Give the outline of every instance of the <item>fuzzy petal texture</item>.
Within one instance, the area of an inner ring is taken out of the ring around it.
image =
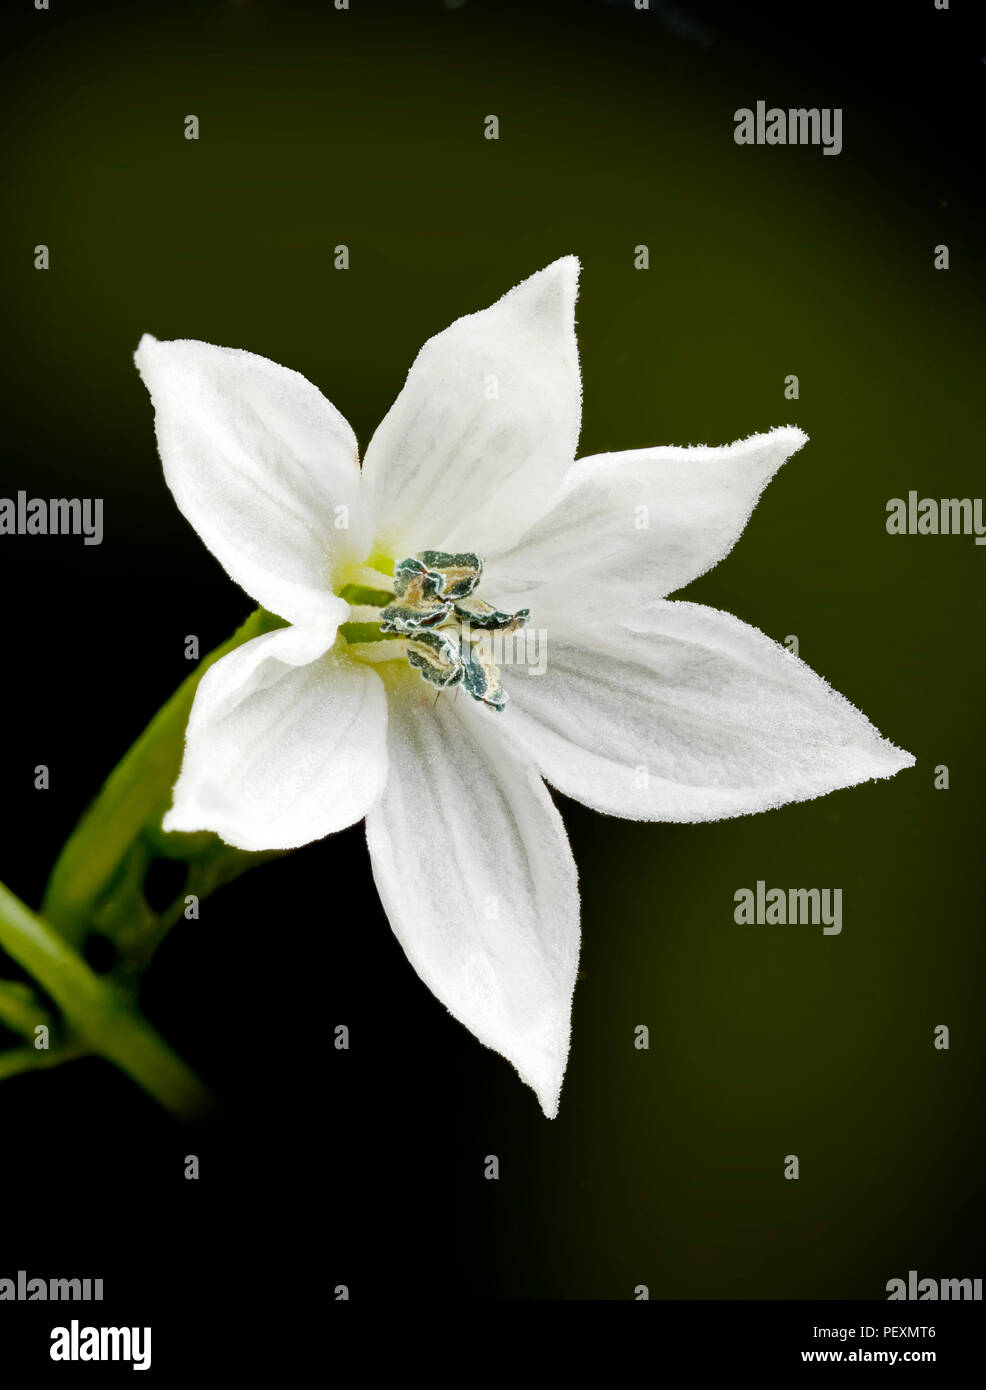
[[[784,461],[807,441],[801,429],[784,427],[723,447],[668,447],[595,455],[578,461],[569,472],[561,499],[510,551],[487,562],[483,589],[509,608],[530,607],[537,621],[554,629],[573,608],[582,619],[596,623],[629,622],[657,600],[681,588],[719,562],[738,540],[764,487]]]
[[[563,793],[604,813],[640,820],[695,822],[759,812],[894,773],[913,764],[914,758],[882,738],[865,716],[800,660],[759,631],[718,610],[690,603],[659,601],[638,630],[616,629],[586,641],[548,636],[546,672],[538,677],[515,665],[504,673],[511,700],[503,717],[519,750]]]
[[[567,256],[516,286],[490,308],[460,319],[425,344],[412,366],[400,395],[374,434],[363,464],[378,546],[397,558],[424,548],[467,549],[485,556],[510,545],[551,505],[574,458],[580,425],[581,391],[574,323],[578,261]]]
[[[358,556],[363,540],[357,443],[348,423],[304,376],[251,353],[187,340],[160,342],[145,334],[134,357],[153,400],[158,445],[165,476],[181,511],[232,578],[264,607],[291,622],[317,627],[344,620],[345,606],[330,590],[335,566]]]
[[[229,844],[244,850],[293,849],[342,829],[362,818],[386,781],[386,696],[378,673],[336,651],[326,652],[326,636],[291,627],[261,635],[228,654],[206,672],[197,690],[186,733],[185,753],[172,807],[162,823],[165,831],[213,831]]]
[[[546,1116],[555,1116],[569,1048],[571,1006],[579,952],[579,907],[576,869],[562,821],[540,777],[511,754],[499,731],[478,717],[471,701],[454,703],[448,694],[436,701],[432,690],[408,671],[390,692],[389,741],[390,771],[385,792],[367,816],[367,836],[377,888],[395,934],[420,977],[458,1020],[483,1043],[504,1055],[536,1093]]]

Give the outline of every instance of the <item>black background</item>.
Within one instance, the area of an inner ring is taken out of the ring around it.
[[[268,1353],[304,1366],[310,1350],[291,1328],[354,1316],[358,1309],[332,1300],[336,1283],[347,1283],[378,1311],[418,1300],[508,1298],[518,1246],[500,1239],[501,1212],[482,1189],[467,1200],[458,1173],[472,1161],[483,1120],[485,1080],[501,1062],[469,1045],[451,1059],[452,1093],[422,1084],[419,1056],[443,1044],[449,1025],[397,950],[380,948],[389,929],[369,884],[361,826],[224,888],[221,925],[176,927],[146,978],[142,1006],[221,1096],[221,1117],[197,1132],[178,1126],[107,1065],[90,1060],[4,1084],[0,1099],[0,1275],[102,1275],[108,1291],[98,1321],[154,1325],[156,1375],[183,1375],[216,1325],[226,1327],[229,1364],[239,1371]],[[4,612],[3,878],[28,902],[37,906],[55,851],[108,770],[185,673],[180,643],[191,619],[205,649],[224,639],[250,607],[161,500],[134,496],[134,523],[88,554],[82,586],[71,542],[5,537],[0,558]],[[743,58],[758,93],[774,71],[834,104],[844,97],[867,114],[864,159],[874,178],[909,188],[919,205],[949,199],[951,226],[968,238],[981,229],[983,30],[979,8],[955,3],[945,24],[928,1],[895,5],[773,4],[680,6]],[[0,1379],[18,1347],[32,1373],[46,1368],[47,1327],[64,1317],[97,1315],[93,1305],[65,1306],[54,1320],[42,1309],[5,1305]],[[533,6],[565,23],[568,41],[599,49],[601,65],[616,58],[606,39],[629,21],[617,5]],[[51,457],[54,441],[20,436],[5,443],[1,491],[71,472],[71,460]],[[31,65],[41,100],[48,81],[36,28],[49,20],[24,3],[4,15],[4,65]],[[364,1040],[358,1068],[332,1050],[331,1029],[340,1017]],[[29,372],[46,412],[58,415],[59,401],[47,394],[44,343],[33,342]],[[590,813],[563,805],[578,860],[594,833]],[[781,1305],[775,1319],[795,1336],[819,1313]],[[134,395],[126,405],[146,435],[140,468],[152,461],[149,415]],[[2,138],[9,149],[24,137],[24,112],[7,109]],[[57,769],[49,795],[34,793],[29,774],[39,760]],[[281,950],[286,931],[308,935],[303,968]],[[771,1328],[764,1327],[758,1354],[784,1361]],[[727,1314],[704,1309],[694,1314],[702,1337]],[[4,350],[25,377],[24,344],[6,340]],[[201,1180],[184,1181],[184,1156],[200,1155]],[[107,421],[107,450],[124,449],[126,433]],[[169,5],[177,24],[213,7]],[[659,23],[633,43],[667,43],[667,28]],[[638,1313],[667,1328],[672,1313],[654,1306]],[[73,6],[112,22],[114,5]],[[388,45],[387,6],[380,6],[379,44]],[[149,542],[156,562],[173,555],[168,571],[144,563]],[[304,7],[282,6],[286,24]],[[898,1321],[881,1309],[871,1322]]]

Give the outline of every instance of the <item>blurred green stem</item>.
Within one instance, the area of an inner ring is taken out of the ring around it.
[[[88,1050],[78,1044],[68,1044],[50,1049],[36,1049],[31,1046],[22,1046],[0,1052],[0,1081],[25,1072],[50,1068],[86,1055]]]
[[[251,866],[273,856],[234,851],[212,834],[165,834],[160,828],[181,763],[186,725],[198,683],[214,663],[243,643],[283,625],[282,620],[257,609],[229,640],[206,656],[159,711],[117,765],[61,849],[41,903],[42,916],[79,951],[90,932],[100,932],[111,939],[121,955],[120,976],[136,977],[145,969],[157,947],[183,909],[185,892],[201,899]],[[150,908],[142,889],[149,864],[158,856],[186,862],[190,877],[181,897],[162,912]]]
[[[117,988],[94,974],[61,934],[54,930],[0,883],[0,947],[38,982],[59,1006],[66,1022],[89,1048],[115,1064],[174,1115],[187,1121],[201,1116],[212,1107],[207,1088],[133,1008]]]

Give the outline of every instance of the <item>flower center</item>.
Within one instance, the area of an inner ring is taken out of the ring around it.
[[[443,690],[462,685],[473,698],[500,712],[509,698],[502,686],[500,669],[493,663],[489,633],[509,634],[521,628],[530,616],[527,608],[512,614],[500,610],[475,595],[483,572],[483,561],[472,552],[454,553],[427,549],[394,565],[394,593],[348,586],[341,591],[342,597],[379,610],[378,622],[353,622],[342,625],[340,631],[349,643],[389,640],[399,641],[406,660],[427,681]]]

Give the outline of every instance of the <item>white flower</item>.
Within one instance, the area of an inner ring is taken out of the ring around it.
[[[653,448],[574,459],[580,424],[580,381],[574,325],[578,262],[567,256],[520,284],[489,309],[463,318],[425,344],[359,466],[356,439],[340,413],[302,376],[256,355],[192,341],[141,340],[135,359],[155,405],[157,438],[166,477],[181,510],[225,569],[260,605],[289,623],[234,650],[210,669],[198,687],[166,830],[213,832],[246,850],[296,848],[365,818],[374,878],[393,929],[424,983],[483,1043],[507,1056],[553,1117],[566,1064],[579,944],[577,875],[564,827],[542,780],[600,812],[646,821],[705,821],[764,810],[893,773],[914,763],[803,663],[755,629],[718,610],[666,598],[717,563],[736,543],[767,480],[807,437],[786,427],[722,448]],[[411,606],[438,601],[438,637],[418,640],[426,622],[414,615],[404,635],[378,641],[380,610],[339,596],[394,586],[394,565],[430,550],[471,552],[484,563],[478,597],[513,611],[530,608],[530,629],[549,633],[544,674],[514,664],[501,674],[508,702],[501,712],[463,678],[470,642],[447,651],[462,618],[449,599],[461,553],[419,562]],[[467,689],[440,694],[446,679]]]

